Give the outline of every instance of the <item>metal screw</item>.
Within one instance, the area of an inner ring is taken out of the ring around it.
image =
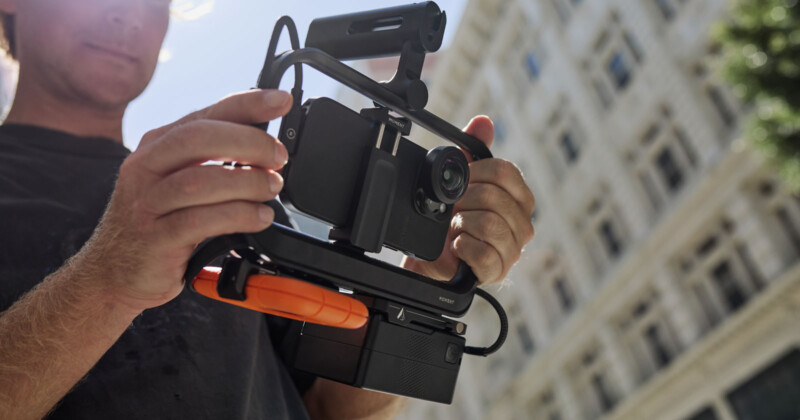
[[[292,128],[289,128],[286,133],[288,139],[292,140],[295,139],[296,135],[296,131]]]
[[[466,326],[464,323],[458,322],[455,327],[457,335],[458,334],[464,334]]]

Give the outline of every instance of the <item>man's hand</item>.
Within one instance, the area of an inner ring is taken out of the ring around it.
[[[138,150],[127,158],[122,165],[114,193],[99,225],[85,246],[61,268],[50,275],[0,316],[0,411],[4,418],[42,418],[75,385],[119,337],[142,310],[163,304],[178,295],[184,286],[182,278],[191,250],[204,238],[225,233],[259,231],[271,224],[274,213],[260,202],[274,198],[283,183],[275,171],[286,163],[286,151],[278,141],[250,124],[271,120],[288,112],[291,97],[285,92],[250,91],[223,99],[219,103],[145,135]],[[207,160],[235,161],[251,165],[250,170],[200,165]]]
[[[445,280],[454,277],[460,258],[470,266],[482,285],[501,281],[520,256],[523,246],[531,240],[534,234],[531,217],[535,203],[533,195],[525,183],[519,170],[513,163],[500,159],[484,159],[470,164],[470,180],[466,193],[454,208],[454,216],[442,255],[435,261],[430,262],[407,258],[402,263],[403,267],[433,278]],[[389,394],[379,393],[351,387],[319,378],[303,398],[313,419],[346,418],[373,419],[394,417],[402,407],[404,398]],[[464,130],[490,146],[493,139],[493,124],[488,117],[475,117]]]
[[[101,223],[75,263],[87,263],[96,272],[100,266],[105,271],[94,277],[107,281],[106,287],[111,298],[137,311],[161,305],[177,296],[183,288],[183,275],[191,252],[198,243],[208,237],[237,232],[258,232],[273,223],[273,210],[261,202],[275,198],[284,182],[277,172],[287,161],[287,150],[277,139],[250,125],[275,119],[289,111],[292,97],[286,92],[271,90],[254,90],[229,96],[212,106],[189,115],[174,123],[149,132],[143,138],[138,149],[122,163],[115,190]],[[238,162],[251,168],[234,168],[201,164],[209,160]]]
[[[509,161],[493,158],[470,163],[470,179],[466,193],[454,207],[454,215],[448,234],[443,253],[437,260],[429,262],[405,257],[402,266],[432,278],[446,280],[454,277],[460,258],[470,266],[481,284],[490,284],[503,280],[513,265],[519,260],[523,247],[533,238],[534,232],[531,219],[535,204],[534,196],[526,184],[518,167]],[[489,148],[493,140],[493,125],[489,117],[479,116],[472,119],[464,131],[483,141]]]

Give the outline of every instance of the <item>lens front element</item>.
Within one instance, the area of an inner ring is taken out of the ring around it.
[[[457,161],[451,158],[447,158],[442,165],[442,169],[440,183],[441,188],[446,195],[450,197],[460,197],[465,189],[466,185],[465,181],[467,174],[464,167]]]

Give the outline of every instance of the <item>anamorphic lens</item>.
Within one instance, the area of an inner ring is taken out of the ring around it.
[[[420,186],[428,199],[434,202],[448,205],[456,203],[463,195],[469,182],[469,170],[468,163],[460,149],[450,146],[443,146],[430,150],[427,155],[420,180]]]

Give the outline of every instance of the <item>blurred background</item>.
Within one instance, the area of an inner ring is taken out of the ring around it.
[[[504,285],[495,291],[509,312],[511,332],[503,349],[486,359],[465,356],[453,407],[412,401],[402,419],[663,419],[668,420],[799,419],[800,413],[800,200],[796,194],[800,141],[799,95],[800,31],[797,1],[649,0],[469,0],[452,43],[433,68],[430,110],[461,126],[474,114],[486,113],[496,121],[495,155],[517,162],[537,197],[536,236]],[[490,343],[497,332],[496,315],[478,300],[466,320],[471,332],[467,342]]]
[[[495,122],[495,155],[517,163],[537,197],[536,235],[503,285],[491,289],[508,310],[511,328],[505,347],[488,358],[465,356],[452,406],[410,400],[400,419],[518,420],[639,419],[691,420],[800,419],[800,180],[800,30],[797,0],[442,0],[437,2],[448,14],[447,38],[441,52],[428,56],[423,76],[430,89],[429,110],[460,127],[476,114],[489,114]],[[134,150],[143,133],[254,84],[275,18],[285,13],[296,19],[302,40],[312,18],[406,3],[402,1],[175,1],[175,14],[152,85],[130,108],[125,121],[125,144]],[[468,345],[487,345],[497,335],[498,323],[492,309],[477,299],[465,321],[469,326]],[[332,96],[357,109],[370,103],[311,71],[306,78],[307,94]],[[378,81],[391,78],[397,60],[377,59],[352,64]],[[13,67],[4,64],[0,101],[7,106],[13,91]],[[440,142],[417,128],[410,138],[429,147]],[[325,227],[302,219],[303,229],[324,236]]]

